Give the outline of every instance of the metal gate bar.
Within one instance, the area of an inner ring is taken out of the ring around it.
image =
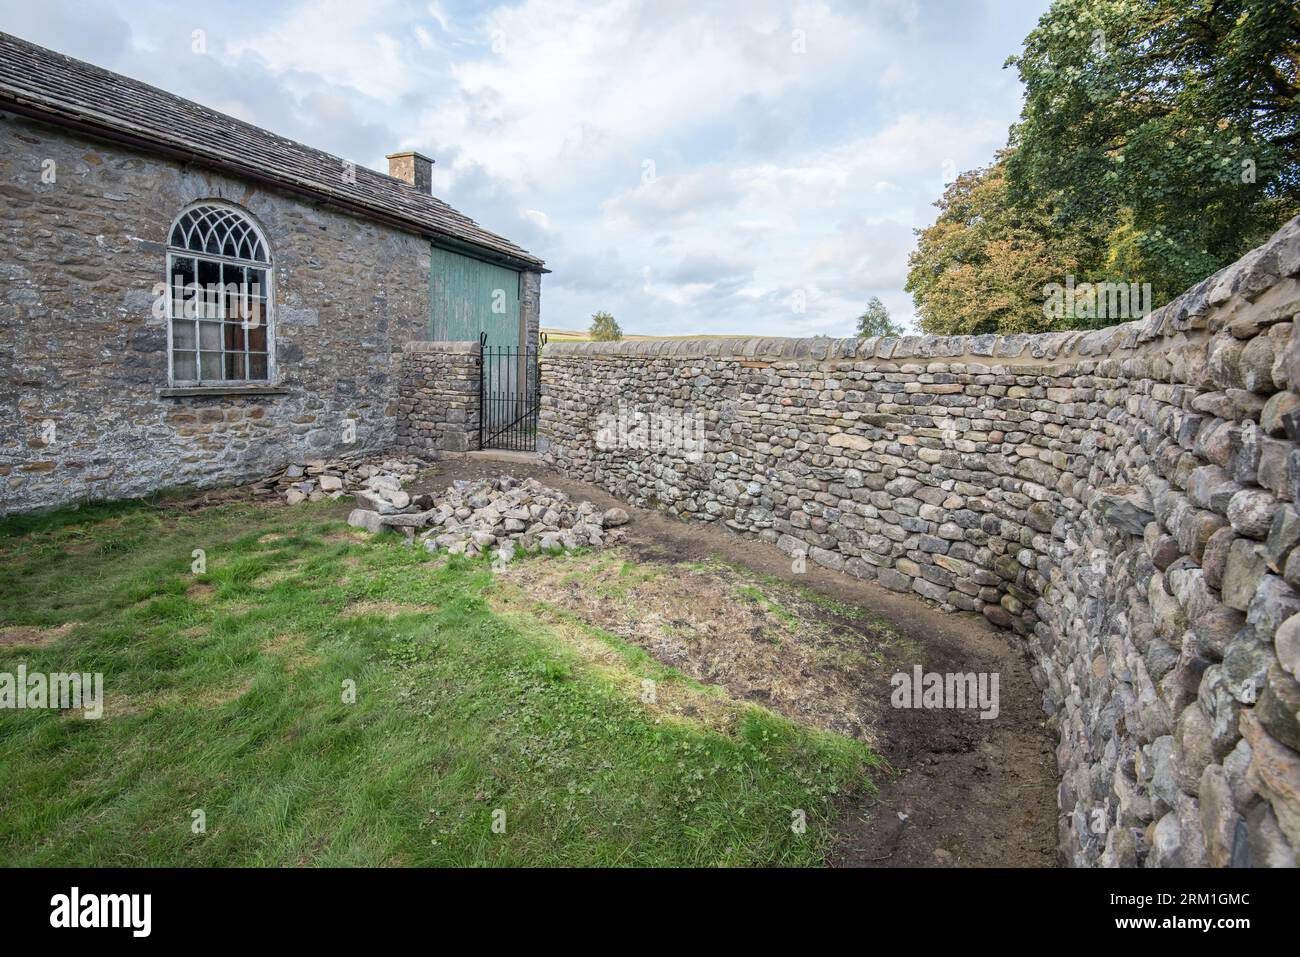
[[[543,335],[535,345],[523,347],[509,345],[489,346],[486,332],[480,334],[481,373],[480,378],[480,415],[479,448],[524,451],[536,451],[537,426],[540,403],[540,347],[546,342]]]

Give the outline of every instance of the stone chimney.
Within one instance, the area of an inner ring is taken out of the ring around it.
[[[417,152],[407,151],[387,155],[390,176],[407,182],[424,194],[432,194],[432,172],[433,160]]]

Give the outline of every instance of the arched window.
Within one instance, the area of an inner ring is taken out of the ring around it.
[[[175,221],[169,237],[167,265],[170,341],[170,376],[172,383],[205,385],[227,382],[269,382],[273,377],[271,260],[267,243],[250,217],[236,208],[209,200],[187,208]]]

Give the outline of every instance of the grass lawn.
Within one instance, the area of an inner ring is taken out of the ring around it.
[[[197,511],[140,502],[9,519],[0,525],[0,672],[103,672],[104,718],[47,710],[0,710],[0,862],[13,865],[815,865],[825,861],[835,816],[850,793],[866,789],[878,759],[859,742],[792,722],[665,668],[644,652],[588,626],[576,642],[570,625],[508,611],[507,588],[486,562],[433,557],[391,535],[370,540],[344,525],[335,503],[283,507],[238,502]],[[206,574],[191,571],[194,549],[206,552]],[[804,834],[791,827],[796,809],[807,815]],[[195,834],[194,811],[203,811],[207,830]],[[658,683],[654,701],[645,701],[646,678]],[[355,703],[344,701],[347,683],[355,684]]]

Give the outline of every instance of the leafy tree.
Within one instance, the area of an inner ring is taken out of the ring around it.
[[[621,340],[622,334],[620,327],[612,315],[607,312],[601,311],[593,314],[589,332],[590,338],[594,341],[614,341]]]
[[[1007,168],[1012,204],[1031,209],[1051,196],[1058,235],[1090,222],[1103,222],[1113,235],[1108,264],[1123,280],[1151,282],[1157,301],[1165,301],[1257,245],[1300,209],[1300,7],[1291,0],[1056,0],[1025,41],[1023,53],[1009,59],[1027,87],[1021,124],[1013,130]]]
[[[1049,318],[1044,311],[1045,289],[1051,283],[1063,283],[1068,275],[1089,276],[1104,262],[1107,235],[1102,225],[1084,224],[1076,230],[1062,230],[1056,223],[1056,211],[1050,203],[1040,202],[1026,208],[1014,204],[1005,175],[1005,152],[990,167],[961,174],[935,204],[941,211],[934,225],[918,231],[918,247],[910,256],[906,289],[913,294],[923,332],[943,335],[1050,331],[1063,325],[1059,319]]]
[[[904,330],[893,322],[887,309],[881,300],[874,296],[869,300],[866,312],[857,318],[857,333],[858,337],[877,336],[901,336]]]

